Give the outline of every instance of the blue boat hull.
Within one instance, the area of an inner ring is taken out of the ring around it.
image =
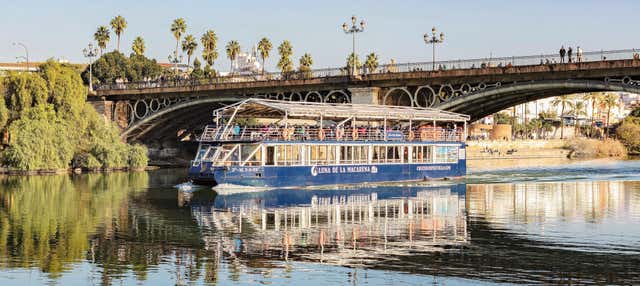
[[[212,166],[212,162],[203,162],[190,168],[189,175],[194,183],[211,185],[222,184],[228,184],[245,186],[272,187],[312,186],[386,182],[411,181],[459,177],[466,176],[466,160],[459,160],[453,164],[409,164],[405,163],[391,164],[336,165],[299,166]]]

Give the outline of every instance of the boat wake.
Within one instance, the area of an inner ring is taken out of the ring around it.
[[[269,187],[244,186],[240,185],[228,184],[219,184],[211,188],[220,195],[228,195],[242,193],[254,193],[267,191],[273,189]]]

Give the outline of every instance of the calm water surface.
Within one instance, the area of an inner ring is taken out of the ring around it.
[[[220,195],[206,188],[183,193],[173,186],[184,181],[185,173],[180,170],[162,170],[145,173],[90,174],[77,176],[0,177],[0,285],[199,285],[203,284],[236,285],[264,284],[273,285],[399,285],[556,284],[638,284],[640,279],[640,161],[578,163],[559,167],[472,172],[465,181],[452,181],[427,184],[271,191]]]

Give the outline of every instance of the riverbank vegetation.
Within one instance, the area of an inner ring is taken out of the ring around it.
[[[607,158],[605,157],[623,158],[627,156],[627,151],[624,145],[620,141],[613,139],[608,139],[602,140],[587,138],[576,138],[567,141],[565,148],[570,150],[569,157],[572,158]]]
[[[633,111],[624,119],[616,129],[616,135],[628,149],[630,153],[636,155],[640,155],[640,108],[638,108]]]
[[[0,80],[0,125],[3,136],[0,158],[4,166],[13,171],[59,171],[71,168],[81,168],[89,170],[137,169],[145,168],[147,164],[146,147],[139,145],[129,145],[122,141],[115,126],[107,121],[86,102],[87,92],[78,72],[74,67],[50,60],[39,67],[39,72],[19,73],[10,73]]]

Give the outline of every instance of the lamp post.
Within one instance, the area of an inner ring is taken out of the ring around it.
[[[431,35],[428,34],[430,33],[425,33],[423,37],[426,44],[432,44],[432,69],[435,70],[435,44],[444,42],[444,34],[442,31],[439,35],[439,39],[437,36],[435,27],[433,27],[431,31]]]
[[[178,74],[178,63],[180,63],[182,61],[183,57],[182,55],[178,55],[177,52],[172,55],[171,53],[168,57],[169,62],[173,64],[174,64],[174,69],[176,74]]]
[[[92,43],[89,43],[87,48],[83,49],[84,58],[85,57],[89,59],[89,91],[93,91],[92,82],[92,65],[93,59],[98,53],[98,48],[94,47]]]
[[[27,71],[29,71],[29,54],[28,49],[26,45],[20,42],[16,42],[12,43],[13,46],[17,46],[18,45],[24,48],[26,56]]]
[[[357,25],[357,19],[355,15],[351,17],[351,27],[348,26],[347,23],[343,23],[342,27],[344,32],[347,34],[352,34],[352,55],[353,57],[351,65],[351,75],[354,76],[355,74],[356,57],[355,50],[355,38],[356,34],[364,31],[365,27],[365,21],[361,19],[360,26]]]

